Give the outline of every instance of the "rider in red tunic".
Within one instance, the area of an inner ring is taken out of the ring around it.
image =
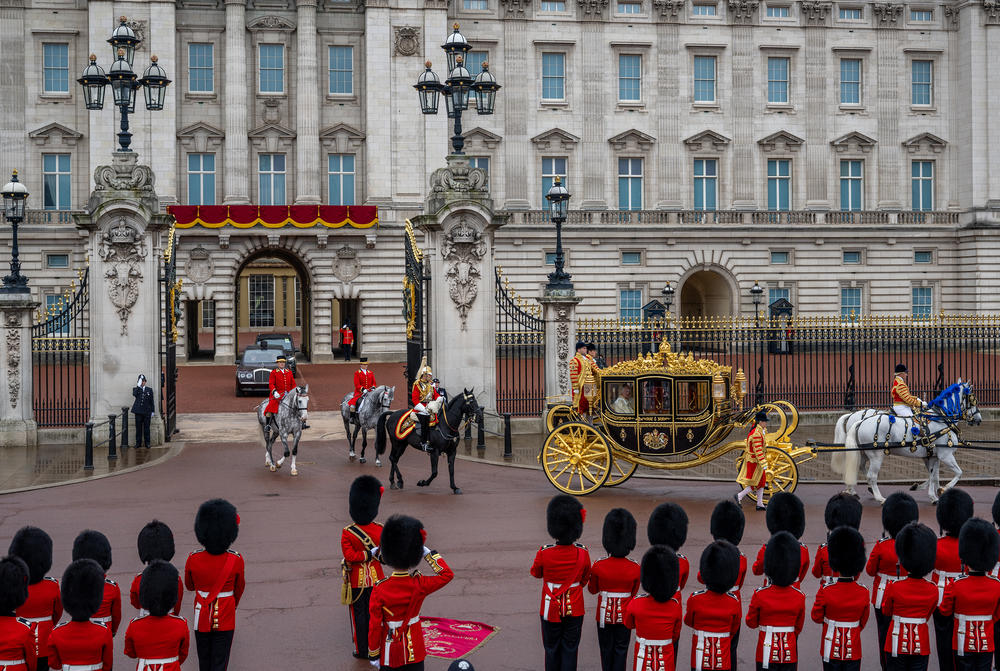
[[[433,381],[433,371],[426,362],[426,357],[424,357],[418,374],[418,378],[413,384],[411,391],[411,400],[413,407],[413,411],[420,423],[422,444],[421,449],[427,451],[429,446],[429,439],[430,415],[425,404],[437,399],[441,396]]]
[[[354,396],[347,402],[352,412],[356,412],[356,404],[364,394],[374,389],[376,382],[373,372],[369,371],[367,367],[367,357],[362,357],[359,359],[360,367],[354,374]]]
[[[286,357],[279,355],[276,360],[278,368],[272,370],[269,377],[269,399],[264,413],[267,421],[276,426],[276,422],[275,417],[278,412],[280,402],[286,393],[290,391],[297,385],[294,376],[291,371],[286,368]]]

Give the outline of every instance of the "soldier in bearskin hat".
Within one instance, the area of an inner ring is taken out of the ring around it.
[[[174,537],[169,526],[162,522],[154,519],[143,527],[140,531],[137,538],[137,547],[140,560],[147,566],[155,560],[171,561],[175,553]],[[140,601],[140,589],[142,572],[136,574],[130,586],[130,604],[139,611],[139,616],[148,614],[142,607]],[[177,597],[172,611],[174,615],[179,615],[183,597],[183,582],[178,575],[177,588]]]
[[[742,540],[745,528],[745,517],[741,507],[731,499],[724,499],[718,503],[714,509],[710,519],[710,533],[715,541],[724,540],[736,547],[739,554],[739,571],[737,579],[730,592],[739,600],[742,613],[742,601],[741,592],[748,568],[748,562],[746,557],[739,549],[739,545]],[[730,671],[737,671],[737,651],[740,634],[739,628],[731,637],[730,646],[731,653],[730,666]],[[704,584],[700,574],[698,580]]]
[[[633,671],[673,671],[676,664],[676,646],[682,627],[682,610],[678,595],[679,565],[674,550],[667,545],[654,545],[644,555],[641,562],[641,584],[646,593],[633,599],[627,607],[624,620],[627,627],[635,630],[636,634],[633,657]]]
[[[828,536],[835,529],[841,526],[847,526],[856,530],[860,528],[862,513],[862,507],[860,502],[856,497],[845,492],[841,492],[830,498],[826,505],[824,518],[828,531]],[[813,576],[820,580],[822,585],[828,585],[833,584],[838,576],[832,569],[829,564],[827,543],[823,543],[817,550],[814,561],[812,571]]]
[[[69,667],[99,671],[111,671],[113,662],[113,643],[111,631],[104,625],[90,621],[100,607],[104,594],[104,569],[93,559],[79,559],[72,562],[63,574],[61,582],[61,596],[64,608],[72,619],[55,627],[49,637],[49,652],[48,663],[54,669]]]
[[[963,563],[959,555],[959,535],[963,525],[974,516],[974,504],[970,495],[962,489],[952,488],[944,492],[937,503],[936,516],[941,533],[937,541],[935,568],[932,578],[938,589],[938,604],[943,599],[945,588],[964,574]],[[939,671],[955,671],[955,656],[952,652],[951,643],[953,637],[954,619],[940,612],[934,611],[934,624],[937,654],[939,663]]]
[[[177,602],[176,584],[179,578],[178,570],[167,561],[156,559],[150,562],[141,575],[140,586],[140,604],[145,613],[132,621],[125,632],[124,655],[140,660],[136,671],[180,671],[189,651],[190,636],[186,619],[171,613]]]
[[[0,560],[0,657],[13,662],[8,668],[12,671],[36,670],[37,660],[35,638],[30,625],[27,621],[14,615],[16,609],[28,599],[28,584],[29,574],[27,565],[18,557],[8,556]]]
[[[368,639],[369,601],[372,589],[385,576],[377,556],[383,526],[374,521],[378,514],[380,502],[384,489],[379,480],[370,475],[362,475],[354,480],[349,491],[349,513],[353,523],[344,528],[341,535],[342,554],[343,602],[349,606],[350,620],[355,658],[368,659]]]
[[[59,620],[63,613],[59,584],[56,579],[46,576],[52,565],[53,543],[48,534],[40,528],[27,526],[19,530],[10,543],[8,554],[20,558],[27,566],[29,575],[27,600],[15,610],[15,614],[29,623],[35,638],[38,671],[48,671],[48,636],[54,626]]]
[[[640,566],[628,556],[636,546],[637,523],[632,514],[624,508],[614,508],[606,515],[602,531],[602,543],[609,556],[593,563],[588,586],[590,593],[599,595],[596,613],[598,640],[601,658],[602,671],[625,671],[628,656],[631,631],[623,624],[623,616],[628,603],[636,594],[640,585]]]
[[[823,624],[823,635],[821,639],[821,649],[824,671],[860,671],[862,655],[861,633],[868,621],[871,609],[868,589],[855,581],[865,568],[866,556],[864,539],[856,528],[846,525],[835,527],[829,534],[826,548],[833,581],[820,587],[811,612],[812,621]]]
[[[926,671],[930,653],[930,638],[928,622],[938,603],[937,586],[923,578],[933,570],[936,552],[935,535],[928,527],[917,522],[910,522],[895,537],[895,549],[900,563],[907,573],[906,577],[891,583],[886,587],[882,607],[883,614],[890,618],[890,626],[885,642],[887,669],[891,671]]]
[[[404,515],[394,515],[387,520],[382,533],[380,551],[383,562],[394,569],[393,573],[374,587],[370,599],[370,622],[368,632],[369,657],[371,664],[384,670],[393,669],[411,671],[423,671],[425,654],[424,641],[419,612],[426,596],[444,587],[455,575],[438,553],[426,546],[426,533],[420,520]],[[427,577],[414,570],[423,558],[434,574]]]
[[[797,638],[802,629],[805,618],[805,596],[795,585],[799,579],[801,568],[801,554],[800,545],[796,537],[788,531],[779,531],[766,543],[762,566],[767,580],[766,586],[756,590],[749,604],[745,620],[748,627],[760,629],[756,649],[757,668],[769,669],[773,671],[794,671],[797,667]]]
[[[957,671],[990,671],[994,650],[994,634],[996,621],[1000,616],[1000,581],[986,575],[995,566],[1000,555],[1000,539],[992,525],[984,519],[972,518],[963,525],[959,535],[959,555],[969,574],[956,580],[947,586],[939,610],[942,615],[954,617],[954,626],[951,646]]]
[[[677,556],[679,569],[678,580],[678,593],[685,588],[689,575],[690,568],[688,559],[678,552],[686,541],[689,521],[686,513],[682,507],[672,502],[666,502],[658,505],[652,512],[647,525],[647,537],[650,545],[665,545],[671,548]]]
[[[906,576],[906,571],[900,563],[895,550],[895,539],[899,532],[909,523],[919,519],[919,511],[916,503],[910,495],[904,492],[894,492],[888,496],[882,507],[882,523],[885,536],[874,545],[866,566],[866,574],[873,577],[872,594],[872,603],[876,620],[881,668],[885,671],[886,667],[885,644],[890,621],[888,616],[883,613],[882,608],[885,591],[888,585]]]
[[[806,523],[803,503],[797,496],[789,492],[777,492],[770,498],[765,515],[768,531],[773,535],[781,531],[789,532],[797,539],[801,538],[804,532]],[[793,586],[798,587],[802,580],[809,572],[810,560],[808,547],[800,543],[800,568]],[[752,568],[754,575],[766,575],[766,570],[764,562],[766,547],[766,543],[760,549]]]
[[[194,628],[200,671],[225,671],[228,665],[235,628],[236,612],[245,587],[245,574],[244,559],[230,547],[237,537],[239,530],[239,518],[235,506],[223,499],[212,499],[199,506],[194,525],[196,538],[204,549],[192,552],[186,561],[184,580],[187,589],[194,592]]]
[[[994,525],[1000,534],[1000,491],[998,491],[993,503],[991,511]],[[1000,627],[994,627],[994,668],[1000,668]],[[990,575],[996,579],[1000,573],[1000,562],[993,567]]]
[[[107,577],[107,573],[112,564],[112,550],[109,541],[103,533],[93,530],[85,530],[78,535],[74,541],[72,552],[72,559],[94,559],[105,571],[104,586],[104,593],[100,607],[91,619],[93,622],[101,624],[109,628],[112,633],[112,637],[116,636],[121,620],[121,593],[117,582]]]
[[[706,547],[701,556],[699,566],[699,578],[704,581],[707,589],[696,592],[689,597],[683,623],[693,629],[691,667],[695,671],[706,669],[728,671],[732,668],[733,648],[733,637],[741,628],[742,610],[739,598],[732,592],[740,573],[740,553],[734,545],[724,540],[717,540]]]
[[[531,575],[543,581],[540,615],[546,671],[575,671],[584,613],[583,585],[588,583],[591,567],[589,552],[585,546],[576,542],[582,534],[586,511],[577,499],[569,495],[561,494],[551,498],[547,508],[547,531],[556,543],[542,546],[537,552],[530,571]]]

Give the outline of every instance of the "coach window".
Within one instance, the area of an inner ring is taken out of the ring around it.
[[[609,381],[604,384],[603,397],[606,411],[615,415],[634,416],[635,412],[634,383],[626,381]]]
[[[709,385],[707,381],[701,381],[677,380],[677,414],[690,416],[701,414],[709,409]]]
[[[670,381],[663,379],[652,379],[642,381],[642,410],[644,414],[661,415],[672,414],[671,399]]]

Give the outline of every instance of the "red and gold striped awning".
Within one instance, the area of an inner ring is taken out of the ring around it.
[[[366,229],[378,225],[377,206],[340,206],[318,205],[269,206],[247,205],[218,205],[212,206],[176,205],[167,207],[167,212],[174,216],[177,229],[186,229],[198,226],[214,229],[229,225],[241,229],[248,229],[259,225],[271,229],[280,228],[290,225],[297,228],[307,228],[318,226],[335,229],[347,226],[358,229]]]

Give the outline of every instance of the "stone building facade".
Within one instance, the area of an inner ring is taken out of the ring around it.
[[[464,115],[466,153],[489,173],[492,201],[511,215],[497,231],[493,258],[522,296],[538,296],[556,243],[542,208],[545,188],[559,174],[574,194],[564,240],[584,316],[632,316],[670,280],[677,290],[674,311],[686,315],[753,313],[749,289],[757,281],[767,290],[766,302],[786,297],[800,314],[1000,311],[996,226],[1000,218],[1000,135],[989,117],[1000,101],[1000,79],[987,65],[1000,40],[1000,6],[992,0],[902,3],[810,0],[232,0],[131,1],[0,0],[0,168],[19,168],[37,209],[24,227],[22,260],[41,301],[54,304],[89,254],[68,213],[85,205],[94,171],[114,148],[115,112],[87,113],[75,82],[92,51],[106,69],[110,64],[109,35],[121,14],[143,39],[134,66],[140,73],[154,53],[172,80],[164,110],[133,115],[134,148],[155,170],[162,204],[363,204],[379,206],[378,229],[192,229],[181,232],[178,252],[189,316],[203,325],[210,300],[215,359],[228,362],[237,354],[238,278],[248,264],[277,257],[295,269],[307,299],[308,348],[314,361],[328,359],[336,348],[338,322],[353,315],[363,354],[391,358],[404,350],[400,294],[403,220],[421,213],[431,172],[444,164],[450,128],[444,114],[421,117],[412,86],[428,58],[444,80],[442,43],[456,20],[472,46],[468,61],[474,73],[485,59],[502,86],[494,116]]]

